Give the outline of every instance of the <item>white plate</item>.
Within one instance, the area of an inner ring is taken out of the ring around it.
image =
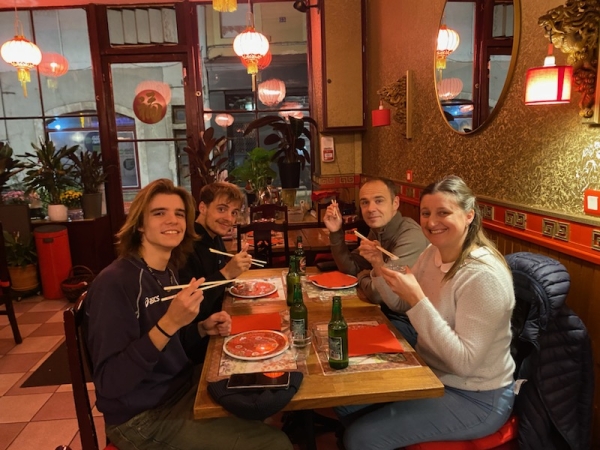
[[[354,282],[353,284],[342,286],[327,286],[321,285],[316,282],[312,280],[311,281],[314,285],[323,289],[334,290],[345,289],[357,286],[358,282],[359,281]]]
[[[254,330],[238,334],[229,338],[224,342],[223,351],[232,358],[249,361],[256,361],[271,358],[279,355],[285,351],[289,346],[289,342],[287,336],[280,332],[269,330]]]
[[[277,287],[273,284],[265,281],[257,280],[249,280],[247,281],[239,282],[229,288],[229,292],[236,297],[248,299],[258,298],[267,296],[277,291]],[[252,293],[252,290],[246,294],[242,293],[245,291],[240,292],[240,290],[235,288],[241,285],[247,286],[252,285],[254,286],[259,285],[261,286],[260,292]]]

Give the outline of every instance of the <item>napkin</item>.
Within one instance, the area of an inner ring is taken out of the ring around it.
[[[349,232],[345,233],[345,242],[358,242],[358,236],[352,232],[348,233]]]
[[[380,353],[400,353],[404,351],[402,346],[395,336],[391,331],[386,324],[379,324],[381,325],[356,328],[350,326],[348,330],[348,340],[349,356],[359,356]]]
[[[334,287],[338,287],[342,288],[348,286],[354,285],[357,281],[356,277],[342,273],[339,271],[334,271],[316,275],[312,275],[307,278],[311,281],[314,281],[322,286]]]
[[[279,313],[275,312],[276,313],[254,314],[248,315],[232,316],[231,334],[233,335],[248,331],[257,330],[270,330],[281,331],[281,317]]]

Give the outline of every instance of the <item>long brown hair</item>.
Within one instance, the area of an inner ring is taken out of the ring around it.
[[[451,175],[437,182],[430,184],[422,192],[420,198],[420,204],[426,195],[434,194],[439,192],[451,195],[454,199],[459,207],[466,213],[472,210],[474,211],[474,217],[468,228],[466,237],[463,243],[461,253],[450,269],[445,275],[443,279],[448,280],[452,278],[469,257],[470,252],[476,247],[486,247],[509,269],[503,256],[496,248],[494,244],[485,234],[482,225],[482,215],[475,196],[471,190],[461,178],[455,175]]]
[[[171,180],[162,178],[155,180],[143,188],[136,196],[132,203],[125,222],[117,234],[117,246],[119,257],[125,257],[133,255],[137,256],[142,243],[142,235],[139,230],[143,225],[143,217],[146,209],[154,197],[159,194],[167,194],[178,195],[182,200],[185,206],[186,222],[186,231],[182,241],[171,253],[171,260],[175,265],[184,264],[187,257],[193,250],[193,243],[198,237],[194,230],[195,202],[191,195],[184,189],[180,187],[176,187]]]

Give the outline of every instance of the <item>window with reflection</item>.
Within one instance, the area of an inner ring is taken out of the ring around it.
[[[445,56],[444,64],[436,63],[436,87],[441,108],[449,125],[459,132],[468,133],[475,131],[488,119],[501,97],[509,71],[513,49],[514,27],[514,0],[447,0],[440,27],[444,26],[457,33],[460,42],[456,48]]]

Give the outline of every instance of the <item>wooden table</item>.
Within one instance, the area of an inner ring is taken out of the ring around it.
[[[399,369],[340,374],[324,376],[313,347],[307,359],[306,373],[298,392],[283,410],[308,410],[354,404],[377,403],[443,396],[444,387],[428,366],[416,355],[422,366]],[[194,418],[199,419],[222,417],[231,415],[211,398],[207,390],[207,375],[212,364],[219,364],[224,338],[211,336],[194,406]],[[359,296],[343,297],[343,314],[347,321],[367,316],[380,316],[400,339],[406,351],[415,352],[387,320],[378,307],[363,300]],[[226,298],[223,308],[233,315],[274,312],[288,309],[284,301],[245,303],[236,306]],[[331,306],[329,302],[323,303],[305,300],[309,313],[309,323],[329,321],[331,314]],[[242,277],[249,278],[281,276],[281,269],[262,269],[246,272]],[[308,268],[308,273],[316,273],[316,269]]]

